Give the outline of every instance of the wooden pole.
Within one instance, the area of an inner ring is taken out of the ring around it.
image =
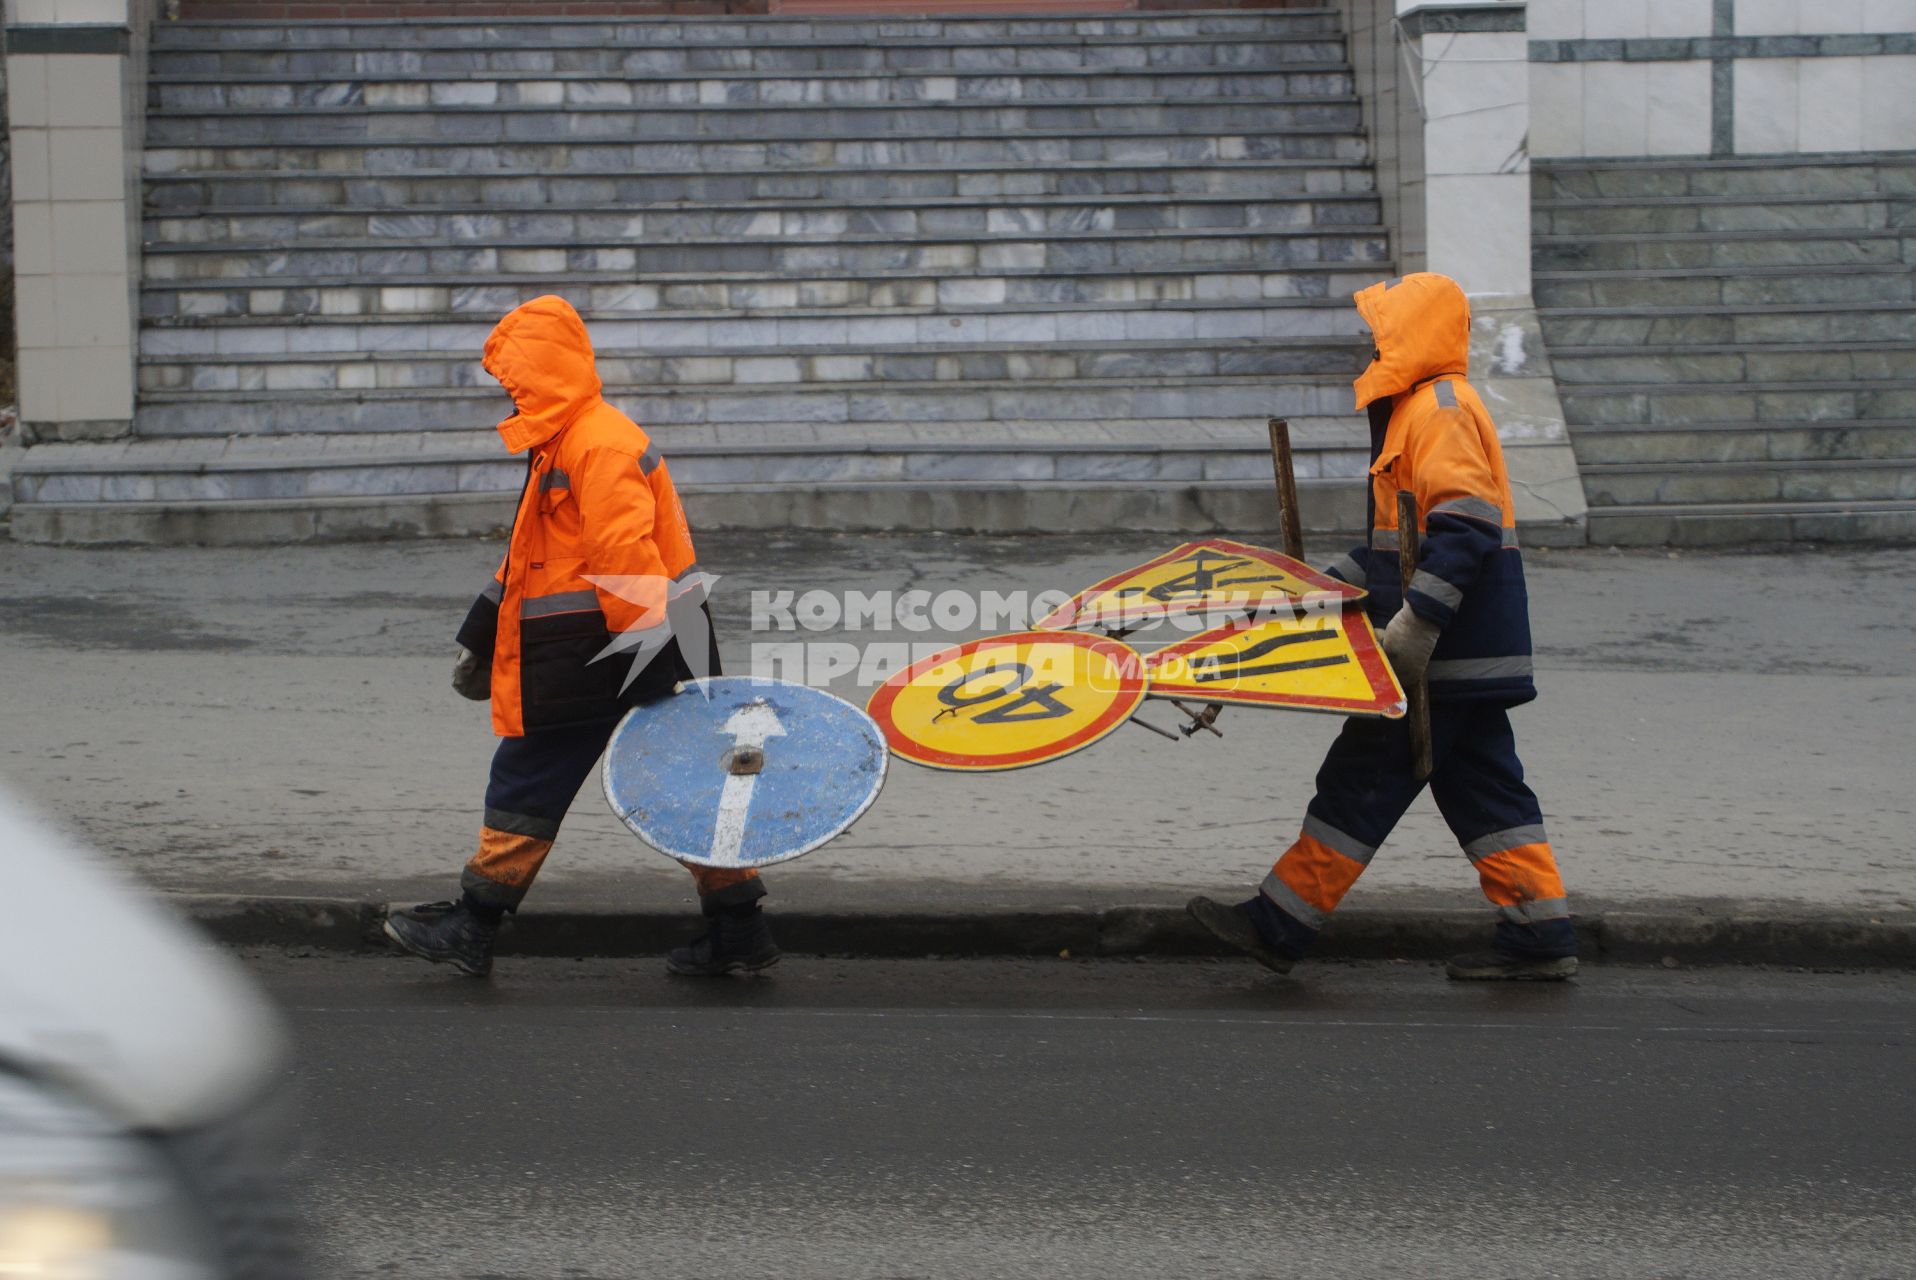
[[[1274,465],[1284,555],[1302,561],[1305,555],[1288,421],[1280,418],[1271,418],[1268,422]]]
[[[1428,685],[1427,677],[1420,677],[1413,685],[1405,688],[1415,779],[1421,781],[1429,778],[1434,769]],[[1402,599],[1401,608],[1409,608],[1407,596],[1420,556],[1417,506],[1414,493],[1401,489],[1397,496],[1398,511],[1397,515],[1400,579]]]

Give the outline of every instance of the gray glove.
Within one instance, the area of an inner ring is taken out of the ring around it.
[[[490,663],[481,663],[477,655],[460,645],[453,672],[452,687],[461,696],[470,700],[483,701],[490,698]]]
[[[1407,691],[1425,679],[1432,652],[1441,634],[1440,626],[1415,613],[1408,605],[1404,605],[1390,621],[1381,638],[1381,644],[1392,670]]]

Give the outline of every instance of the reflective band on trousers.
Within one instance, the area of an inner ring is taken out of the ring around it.
[[[540,484],[541,491],[560,490],[569,490],[571,486],[568,474],[562,470],[555,468],[543,475]]]
[[[1540,899],[1520,904],[1499,907],[1499,913],[1505,918],[1516,923],[1535,923],[1566,918],[1569,914],[1567,898]]]
[[[1341,556],[1328,567],[1328,571],[1353,586],[1361,587],[1365,585],[1366,575],[1351,555],[1347,553]]]
[[[1419,570],[1413,575],[1410,585],[1411,589],[1419,592],[1454,610],[1463,604],[1463,592],[1452,584],[1426,571]]]
[[[1463,850],[1472,863],[1496,854],[1529,845],[1547,843],[1547,835],[1544,826],[1540,824],[1531,824],[1491,833],[1464,844]]]
[[[1480,497],[1468,496],[1440,503],[1433,507],[1427,515],[1454,514],[1482,520],[1500,526],[1502,519],[1502,510],[1496,503]]]
[[[660,464],[662,460],[661,456],[655,445],[649,444],[638,460],[642,474],[649,476]]]
[[[503,600],[504,585],[496,578],[489,583],[481,594],[481,598],[497,604]]]
[[[1474,659],[1450,659],[1431,662],[1428,667],[1428,678],[1431,682],[1527,678],[1533,675],[1533,660],[1527,655]]]
[[[1308,813],[1301,827],[1302,834],[1311,837],[1337,853],[1362,865],[1368,865],[1376,853],[1376,847],[1368,845],[1326,823],[1314,815]]]
[[[550,841],[556,839],[560,826],[557,820],[513,813],[486,807],[483,817],[483,826],[495,831]]]
[[[1371,533],[1369,546],[1374,550],[1385,551],[1394,551],[1398,549],[1399,542],[1397,530],[1393,528],[1374,528]],[[1504,527],[1501,531],[1501,546],[1505,549],[1516,549],[1519,545],[1517,532],[1514,528]]]
[[[1326,918],[1325,914],[1305,902],[1281,879],[1274,872],[1267,875],[1260,887],[1261,894],[1276,907],[1311,929],[1321,928]]]
[[[535,618],[568,613],[594,611],[600,608],[597,594],[593,589],[560,593],[523,600],[520,611],[521,618]]]

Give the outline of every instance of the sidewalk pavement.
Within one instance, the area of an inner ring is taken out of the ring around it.
[[[475,540],[241,550],[64,550],[0,543],[0,780],[233,940],[357,944],[383,903],[449,896],[475,836],[491,740],[484,707],[459,700],[448,687],[453,629],[500,556],[501,543]],[[1916,964],[1916,860],[1912,760],[1916,743],[1916,548],[1756,554],[1527,552],[1542,698],[1513,714],[1521,747],[1593,952],[1625,958]],[[1232,708],[1219,723],[1226,737],[1172,742],[1130,726],[1070,759],[1009,774],[941,774],[895,760],[883,796],[851,832],[819,852],[767,873],[781,939],[795,950],[879,954],[1204,951],[1179,912],[1191,892],[1245,896],[1294,834],[1335,717]],[[713,600],[729,670],[746,670],[753,642],[796,638],[750,632],[752,590],[1074,590],[1176,542],[1163,536],[1013,538],[727,534],[700,538],[701,563],[722,577]],[[519,949],[555,953],[662,950],[693,928],[690,877],[627,834],[589,781],[514,932]],[[1483,940],[1489,921],[1468,866],[1426,798],[1385,846],[1323,940],[1326,954],[1427,956]],[[801,639],[938,642],[949,632],[796,636]],[[832,688],[862,704],[867,691],[847,676]]]

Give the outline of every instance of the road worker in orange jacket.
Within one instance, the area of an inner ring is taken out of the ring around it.
[[[484,347],[484,367],[510,392],[516,412],[497,427],[509,453],[527,453],[527,473],[503,562],[459,631],[454,687],[473,700],[490,698],[492,727],[501,740],[492,763],[478,850],[464,867],[460,898],[393,913],[384,929],[405,950],[482,977],[490,970],[494,934],[504,913],[517,910],[554,843],[561,821],[625,710],[642,701],[670,695],[679,681],[719,671],[690,530],[667,466],[644,430],[604,400],[586,327],[569,302],[546,295],[512,310],[494,329]],[[666,959],[671,972],[699,975],[765,968],[780,956],[758,907],[765,891],[756,871],[691,867],[710,930]]]
[[[1372,361],[1356,381],[1357,407],[1370,415],[1372,448],[1369,540],[1333,564],[1328,572],[1368,591],[1367,608],[1393,668],[1405,686],[1429,678],[1434,767],[1429,788],[1499,916],[1490,950],[1452,959],[1447,972],[1457,979],[1563,979],[1575,973],[1577,948],[1566,897],[1535,795],[1526,785],[1507,710],[1535,697],[1527,601],[1511,493],[1494,421],[1466,379],[1470,314],[1464,291],[1446,275],[1421,273],[1368,287],[1354,298],[1375,339]],[[1290,970],[1424,786],[1414,775],[1408,721],[1352,718],[1328,752],[1298,838],[1280,857],[1254,897],[1235,906],[1195,897],[1190,912],[1209,930],[1280,973]],[[1416,497],[1421,542],[1417,570],[1405,590],[1398,559],[1397,494],[1406,489]]]

